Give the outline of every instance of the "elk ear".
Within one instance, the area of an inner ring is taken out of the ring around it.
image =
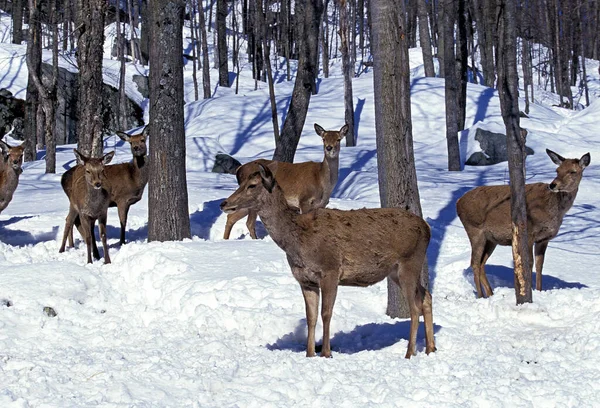
[[[103,156],[102,161],[103,159],[103,164],[106,165],[110,163],[114,156],[115,152],[116,151],[111,151]]]
[[[258,164],[259,168],[259,172],[262,180],[262,183],[265,188],[270,193],[272,193],[273,189],[275,186],[276,182],[274,177],[272,173],[269,168],[264,166],[260,164]]]
[[[550,158],[556,165],[560,166],[565,159],[565,158],[554,152],[548,149],[546,149],[546,152]]]
[[[77,163],[80,165],[85,165],[85,162],[89,159],[86,157],[80,152],[76,149],[73,149],[75,155],[77,160]]]
[[[340,135],[339,140],[345,138],[349,130],[349,128],[348,124],[346,124],[340,129],[339,133]]]
[[[142,134],[144,137],[148,137],[149,135],[150,129],[150,125],[146,125],[142,133]]]
[[[119,138],[124,141],[126,142],[130,142],[130,135],[129,135],[126,133],[121,131],[117,131],[116,133]]]
[[[587,154],[583,155],[579,161],[579,165],[580,165],[582,169],[584,169],[590,164],[591,158],[590,153],[585,153]]]
[[[0,147],[6,154],[10,148],[10,147],[7,143],[2,140],[0,140]]]
[[[325,130],[320,126],[316,123],[314,124],[314,128],[316,132],[319,136],[323,137]]]

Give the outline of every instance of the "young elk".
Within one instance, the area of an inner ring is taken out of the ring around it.
[[[545,254],[549,241],[557,235],[565,214],[573,205],[584,170],[590,164],[590,153],[585,154],[579,159],[567,159],[547,149],[547,154],[557,166],[557,176],[550,184],[538,183],[526,185],[527,226],[528,242],[532,265],[534,261],[533,257],[535,253],[536,289],[542,291],[542,271]],[[497,245],[509,246],[512,242],[510,207],[511,194],[509,185],[503,186],[486,186],[478,187],[466,193],[456,203],[457,213],[469,238],[472,247],[471,264],[478,296],[483,297],[482,287],[486,297],[492,296],[493,292],[485,273],[484,266]]]
[[[0,139],[0,148],[2,151],[2,155],[0,158],[0,214],[8,205],[12,199],[19,182],[19,177],[22,172],[22,167],[24,148],[24,144],[17,146],[11,146]]]
[[[240,186],[227,200],[221,203],[221,209],[227,213],[247,209],[256,210],[269,234],[277,245],[285,251],[293,275],[300,285],[305,301],[308,332],[306,356],[311,357],[315,355],[315,332],[320,298],[322,294],[323,342],[321,356],[331,357],[330,334],[330,323],[338,285],[355,286],[370,286],[389,276],[400,286],[409,304],[411,319],[409,342],[406,359],[415,354],[416,338],[420,313],[424,316],[427,354],[436,350],[433,335],[432,300],[431,295],[420,283],[420,276],[430,238],[430,228],[422,218],[398,208],[376,209],[365,209],[346,211],[321,208],[307,214],[300,214],[289,206],[287,197],[278,184],[269,167],[257,162],[247,163],[247,175],[240,179]]]
[[[101,158],[88,158],[75,149],[74,150],[79,165],[75,167],[74,171],[66,181],[64,175],[60,181],[67,193],[67,180],[69,190],[67,194],[70,202],[70,206],[66,221],[62,243],[59,252],[64,252],[67,239],[75,224],[84,239],[87,247],[87,262],[92,264],[92,251],[95,258],[100,258],[95,241],[94,226],[96,219],[98,220],[101,239],[103,246],[105,263],[110,263],[106,232],[107,211],[110,201],[110,194],[107,189],[105,166],[112,160],[115,151],[108,153]]]
[[[297,163],[277,162],[270,160],[260,160],[261,164],[269,167],[274,174],[278,184],[282,189],[289,205],[296,208],[303,214],[318,208],[324,208],[328,203],[332,192],[338,180],[340,141],[345,137],[348,130],[348,124],[344,125],[339,131],[327,131],[315,123],[314,127],[317,134],[322,137],[324,148],[324,157],[322,162],[307,162]],[[224,233],[224,239],[229,239],[232,227],[239,220],[248,215],[247,225],[251,238],[256,239],[255,225],[257,214],[254,209],[246,209],[237,211],[228,214]],[[247,175],[244,166],[240,166],[237,174],[238,182]]]
[[[126,243],[125,236],[128,213],[130,206],[141,200],[146,185],[148,181],[149,168],[148,161],[146,140],[150,129],[147,125],[141,133],[132,135],[119,131],[115,132],[122,140],[130,144],[131,151],[133,158],[132,162],[123,163],[107,166],[105,172],[109,187],[111,201],[108,207],[117,207],[120,224],[120,244],[122,245]],[[73,167],[64,173],[62,181],[64,190],[68,197],[70,197],[70,189],[71,179],[77,167]],[[72,229],[69,234],[69,245],[73,247]]]

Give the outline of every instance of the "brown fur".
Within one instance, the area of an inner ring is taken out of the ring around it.
[[[330,322],[338,285],[355,286],[368,286],[378,282],[389,276],[401,287],[409,303],[411,326],[406,359],[415,354],[416,337],[420,313],[424,316],[426,336],[426,353],[435,351],[433,328],[431,294],[420,284],[420,276],[431,234],[428,224],[420,217],[398,208],[378,209],[365,209],[346,211],[327,209],[318,209],[308,214],[299,214],[288,204],[286,195],[277,184],[269,168],[257,163],[249,163],[249,175],[240,180],[240,185],[237,191],[221,204],[222,211],[229,212],[244,209],[255,209],[275,243],[285,251],[292,273],[301,286],[305,301],[308,329],[307,356],[315,356],[315,328],[317,320],[319,298],[322,294],[323,345],[321,355],[331,357],[330,338]]]
[[[19,182],[19,177],[22,172],[22,168],[24,148],[24,144],[17,146],[11,146],[0,139],[0,149],[2,150],[0,160],[0,213],[8,206],[12,199]]]
[[[131,151],[133,158],[133,162],[122,163],[106,166],[105,171],[111,197],[110,207],[117,207],[120,224],[120,244],[122,245],[126,243],[125,236],[128,213],[130,206],[141,200],[146,185],[148,181],[149,168],[147,152],[147,145],[146,141],[150,128],[146,126],[142,133],[131,135],[118,131],[115,133],[124,141],[130,143]],[[76,168],[74,167],[65,172],[61,181],[63,189],[68,197],[70,197],[72,178]],[[73,238],[72,231],[69,232],[69,245],[73,247]]]
[[[63,238],[59,253],[64,252],[67,239],[75,224],[87,244],[87,262],[92,264],[92,251],[96,260],[100,258],[95,242],[93,230],[96,219],[98,220],[101,239],[103,243],[105,263],[110,263],[106,232],[107,211],[110,201],[110,193],[107,189],[105,166],[113,159],[114,151],[106,154],[101,158],[87,158],[74,149],[79,164],[69,176],[69,192],[68,196],[70,203],[69,212],[67,216]],[[61,184],[65,187],[66,183],[61,180]]]
[[[565,214],[571,207],[576,197],[583,171],[590,161],[589,153],[578,159],[566,159],[547,149],[548,154],[558,167],[557,176],[550,184],[540,183],[526,185],[527,223],[528,244],[533,266],[535,252],[536,290],[542,290],[542,271],[545,253],[549,241],[557,235]],[[456,203],[457,213],[468,235],[472,248],[471,264],[478,297],[491,296],[493,292],[486,276],[484,266],[497,245],[508,246],[512,244],[512,227],[510,211],[511,194],[510,187],[506,186],[486,186],[478,187],[466,193]]]
[[[322,137],[324,148],[324,158],[322,162],[313,162],[291,163],[261,159],[254,161],[268,167],[274,173],[278,184],[283,190],[289,205],[296,208],[302,213],[306,213],[317,208],[322,208],[326,206],[338,179],[340,142],[348,131],[348,125],[344,125],[339,131],[326,131],[315,122],[314,126],[317,134]],[[256,240],[255,224],[257,216],[256,211],[245,209],[228,214],[224,234],[224,239],[229,239],[230,233],[234,224],[248,214],[247,226],[252,238]],[[245,164],[238,169],[237,177],[238,181],[247,177]]]

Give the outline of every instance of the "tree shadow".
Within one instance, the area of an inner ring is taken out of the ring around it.
[[[505,287],[514,289],[514,269],[503,265],[493,265],[485,264],[485,272],[492,288]],[[579,282],[569,282],[547,274],[543,272],[542,290],[563,289],[569,289],[574,288],[578,289],[587,288],[588,286]],[[473,293],[477,295],[477,293],[474,283],[473,271],[470,267],[464,270],[463,274],[473,285]],[[537,276],[535,272],[532,272],[532,286],[534,289]]]
[[[408,341],[410,330],[410,320],[404,320],[391,323],[371,323],[357,326],[350,332],[337,332],[331,339],[331,343],[332,351],[344,354],[353,354],[365,351],[369,351],[380,350],[391,346],[402,340]],[[306,338],[307,332],[306,323],[306,319],[301,319],[293,332],[287,334],[283,336],[274,343],[265,345],[268,350],[287,350],[295,352],[306,352]],[[425,349],[425,331],[423,322],[421,321],[418,328],[417,337],[417,352],[423,352]],[[434,333],[438,332],[441,326],[434,324]],[[321,350],[319,345],[317,351]]]
[[[360,119],[362,112],[363,112],[366,100],[365,98],[358,98],[355,108],[354,113],[354,122],[355,126],[354,130],[355,140],[355,145],[358,145],[358,139],[359,131]]]
[[[473,124],[478,123],[476,122],[482,121],[486,118],[487,112],[488,107],[494,96],[495,90],[492,88],[486,88],[480,95],[478,99],[477,106],[477,110],[474,116],[473,120]]]
[[[20,247],[22,246],[33,245],[37,244],[41,242],[55,240],[57,236],[59,228],[58,226],[54,226],[51,231],[42,232],[39,234],[34,235],[27,231],[5,228],[9,225],[14,224],[26,219],[34,218],[34,216],[19,216],[17,217],[12,217],[7,220],[0,221],[0,241],[8,245]]]

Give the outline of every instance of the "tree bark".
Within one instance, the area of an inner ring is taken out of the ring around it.
[[[398,7],[396,0],[371,0],[372,30],[372,39],[374,59],[374,89],[377,155],[380,197],[382,207],[400,207],[422,216],[414,158],[411,117],[410,96],[410,71],[408,57],[408,42],[404,17],[404,6]],[[387,314],[393,317],[409,317],[408,305],[398,287],[388,277],[388,297]],[[426,263],[423,268],[421,279],[426,288],[428,285],[428,272]]]
[[[444,19],[442,24],[443,30],[442,39],[443,37],[444,50],[441,50],[444,54],[445,94],[446,128],[446,134],[448,154],[448,170],[453,171],[461,171],[458,135],[460,121],[459,92],[460,78],[456,69],[456,58],[454,48],[454,24],[457,13],[457,5],[454,0],[444,0],[442,6]]]
[[[498,68],[498,79],[501,110],[507,133],[507,143],[511,198],[512,248],[514,263],[516,303],[520,304],[532,302],[531,267],[532,250],[527,238],[527,220],[525,190],[525,134],[521,132],[519,123],[518,88],[515,13],[515,4],[511,2],[505,2],[500,16],[499,25]]]
[[[323,0],[308,0],[304,2],[296,3],[296,18],[303,19],[297,22],[299,32],[299,58],[297,75],[288,112],[283,125],[280,141],[276,147],[273,159],[292,163],[306,117],[310,100],[311,94],[317,91],[315,80],[318,73],[318,42],[321,14],[323,10]]]
[[[21,44],[23,37],[23,32],[22,28],[23,24],[23,5],[22,0],[12,0],[12,23],[13,27],[12,34],[12,42],[15,44]]]
[[[427,13],[427,9],[426,0],[418,0],[418,8],[419,20],[418,18],[419,30],[420,44],[422,51],[425,73],[426,77],[435,77],[435,71],[434,67],[430,33],[429,28],[429,21]]]
[[[106,0],[77,0],[77,59],[79,71],[79,90],[78,105],[79,117],[77,133],[78,137],[78,148],[80,152],[89,157],[102,157],[104,124],[102,114],[102,88],[103,84],[102,71],[102,66],[104,39],[104,27],[107,5]]]
[[[348,7],[347,0],[339,0],[338,2],[340,13],[340,29],[339,31],[342,57],[342,68],[344,80],[344,95],[345,117],[345,122],[348,126],[348,131],[346,135],[346,146],[352,147],[356,145],[354,130],[354,111],[353,100],[352,75],[353,71],[350,59],[349,50],[349,26]]]
[[[150,157],[148,196],[148,241],[180,240],[191,237],[188,202],[186,171],[186,152],[184,120],[183,75],[183,36],[182,32],[185,7],[185,0],[149,0],[149,8],[151,13],[152,37],[150,52]]]
[[[219,86],[225,87],[229,87],[228,52],[226,29],[227,5],[227,0],[217,0],[217,12],[216,23],[217,21],[218,58],[219,64],[218,68],[219,72]]]
[[[200,5],[199,10],[199,23],[202,34],[201,35],[201,41],[203,61],[202,67],[203,73],[203,98],[206,99],[211,98],[212,94],[211,95],[210,66],[208,48],[207,31],[203,8]]]

